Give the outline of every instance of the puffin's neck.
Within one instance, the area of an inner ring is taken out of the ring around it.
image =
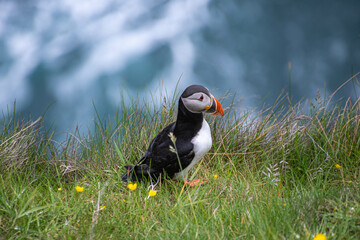
[[[175,132],[180,132],[178,131],[185,132],[183,131],[188,132],[190,131],[192,135],[196,134],[200,129],[202,125],[203,119],[203,114],[201,113],[193,113],[188,110],[187,110],[182,101],[180,97],[178,107],[178,112],[175,129]]]

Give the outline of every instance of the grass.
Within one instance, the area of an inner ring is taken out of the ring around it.
[[[184,187],[181,182],[164,181],[156,186],[157,194],[149,198],[149,183],[138,184],[136,190],[130,190],[121,181],[124,165],[136,162],[144,152],[150,140],[164,127],[175,119],[178,94],[172,98],[161,96],[159,108],[155,98],[152,105],[136,99],[131,106],[122,105],[114,120],[96,115],[93,128],[87,136],[80,135],[78,131],[68,135],[67,139],[61,143],[54,141],[54,132],[41,126],[43,119],[33,120],[14,120],[15,112],[4,117],[0,133],[0,239],[151,239],[312,239],[317,233],[323,233],[330,239],[357,239],[360,234],[360,197],[359,193],[360,161],[360,103],[348,101],[339,105],[332,103],[330,99],[317,98],[315,103],[303,102],[287,107],[287,96],[280,97],[271,107],[257,111],[240,111],[232,105],[225,110],[226,115],[221,118],[206,116],[212,130],[214,146],[192,173],[193,177],[209,180],[207,184],[194,188]],[[76,186],[84,187],[83,192],[77,192]]]

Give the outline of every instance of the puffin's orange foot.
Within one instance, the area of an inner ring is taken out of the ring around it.
[[[192,187],[199,185],[203,185],[203,184],[207,183],[207,181],[203,181],[199,179],[196,179],[192,180],[191,181],[189,180],[183,181],[185,185]]]

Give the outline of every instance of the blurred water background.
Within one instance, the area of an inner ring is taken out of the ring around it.
[[[191,84],[202,84],[210,88],[216,97],[230,90],[243,99],[242,106],[250,108],[266,102],[271,103],[283,89],[288,89],[291,81],[291,95],[294,102],[304,98],[314,98],[318,89],[322,93],[331,93],[354,74],[360,71],[360,0],[334,1],[236,0],[191,0],[187,1],[143,0],[51,0],[0,0],[0,110],[5,113],[12,108],[15,100],[18,113],[25,116],[30,113],[34,119],[40,116],[49,108],[46,114],[46,123],[55,125],[57,132],[73,131],[77,124],[86,131],[93,121],[95,104],[100,114],[113,115],[118,108],[122,90],[129,96],[144,98],[152,102],[150,94],[158,94],[162,83],[170,95],[181,77],[178,88],[182,89]],[[339,98],[357,97],[360,92],[358,83],[350,83],[337,94]]]

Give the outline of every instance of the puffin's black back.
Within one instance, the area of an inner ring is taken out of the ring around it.
[[[123,182],[132,181],[140,181],[149,177],[150,174],[152,178],[164,177],[164,174],[171,178],[177,173],[188,166],[194,157],[193,144],[190,142],[200,129],[202,125],[203,119],[202,113],[193,113],[187,110],[180,97],[178,105],[178,111],[177,120],[166,127],[152,140],[146,152],[136,165],[132,166],[132,165],[125,166],[127,172],[122,177]],[[199,85],[194,85],[189,87],[185,90],[181,97],[186,97],[191,95],[196,92],[201,91],[210,95],[207,89]],[[170,132],[172,132],[176,139],[176,148],[178,155],[170,150],[170,146],[174,146],[169,136]]]

